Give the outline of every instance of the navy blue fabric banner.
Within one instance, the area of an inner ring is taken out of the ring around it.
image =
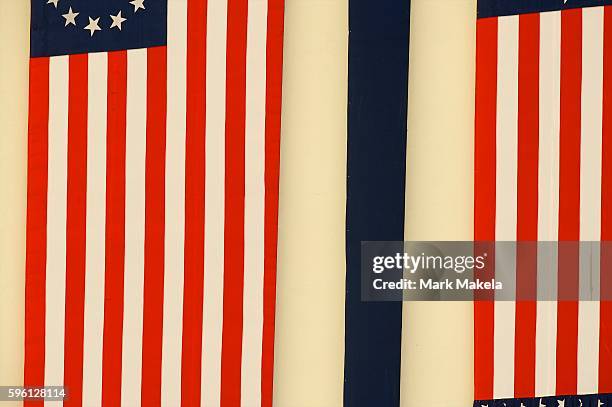
[[[600,6],[612,4],[612,0],[521,0],[478,0],[478,18],[482,18],[498,16],[511,15],[559,10],[576,8]]]
[[[31,0],[31,57],[41,57],[96,52],[104,52],[129,49],[144,48],[166,45],[167,37],[167,0]]]
[[[513,399],[483,400],[473,402],[475,407],[604,407],[612,405],[612,394],[590,394],[588,395],[554,396],[533,398]]]
[[[410,0],[349,0],[348,146],[347,153],[346,275],[345,368],[344,406],[389,407],[399,405],[401,348],[402,306],[401,302],[389,303],[362,302],[360,296],[360,247],[362,241],[403,241],[407,121],[407,99]]]

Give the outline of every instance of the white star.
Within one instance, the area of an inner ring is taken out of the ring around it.
[[[525,406],[521,401],[521,406],[519,407],[525,407]]]
[[[89,24],[83,29],[91,31],[90,32],[90,34],[93,38],[95,31],[101,31],[101,29],[98,24],[100,19],[98,16],[98,18],[94,20],[90,17],[89,18]]]
[[[565,400],[557,400],[558,404],[558,407],[565,407]]]
[[[53,4],[55,7],[56,9],[58,6],[58,1],[60,0],[48,0],[47,3],[48,4]]]
[[[140,9],[145,9],[144,2],[144,0],[134,0],[130,2],[134,7],[134,12],[136,12]]]
[[[72,8],[70,7],[68,12],[69,13],[61,15],[66,19],[65,24],[65,26],[69,26],[67,25],[71,24],[76,26],[76,23],[75,18],[80,14],[77,12],[73,12]]]
[[[598,406],[596,407],[600,407],[604,406],[604,404],[601,400],[598,400]]]
[[[539,407],[545,407],[547,406],[542,403],[542,399],[540,399],[539,402]]]
[[[488,407],[488,404],[481,404],[481,407]]]
[[[113,21],[110,27],[111,29],[115,27],[117,27],[121,32],[122,27],[122,23],[128,19],[122,17],[122,13],[120,10],[116,16],[110,15],[110,17]]]

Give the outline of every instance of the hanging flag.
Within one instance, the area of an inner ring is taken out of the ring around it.
[[[26,269],[25,386],[62,385],[67,389],[66,406],[173,405],[272,406],[272,392],[283,21],[283,0],[32,0],[28,161]]]
[[[558,242],[558,254],[549,259],[525,256],[517,249],[517,257],[503,267],[516,268],[517,301],[496,301],[484,299],[475,302],[475,406],[490,405],[524,406],[608,405],[612,386],[612,311],[610,292],[610,266],[607,246],[596,243],[596,250],[586,251],[577,242],[607,242],[612,236],[611,134],[612,130],[612,8],[607,1],[550,0],[538,1],[478,0],[477,30],[474,212],[474,237],[476,241]],[[546,270],[551,271],[557,296],[545,301],[521,298],[519,291],[527,286],[539,291]],[[586,288],[600,286],[599,297],[586,300],[579,294]]]

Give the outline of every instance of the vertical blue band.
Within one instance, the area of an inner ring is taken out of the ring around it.
[[[395,407],[399,405],[401,352],[401,303],[360,302],[360,246],[362,241],[404,241],[404,210],[407,120],[407,98],[410,0],[349,0],[349,49],[347,183],[346,245],[345,371],[344,407]]]

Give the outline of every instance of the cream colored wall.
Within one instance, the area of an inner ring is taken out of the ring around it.
[[[411,19],[406,203],[405,240],[471,240],[473,233],[473,145],[476,0],[411,0]],[[454,407],[471,406],[473,401],[473,306],[471,302],[413,302],[404,304],[403,313],[401,400],[402,407]]]
[[[344,252],[347,53],[348,28],[347,0],[286,0],[283,107],[275,377],[275,405],[281,407],[333,407],[342,405],[344,337],[344,291],[345,265]],[[473,75],[475,18],[475,0],[412,0],[409,130],[407,170],[406,239],[472,239],[472,181]],[[0,0],[0,185],[3,189],[0,208],[0,385],[21,384],[23,375],[23,317],[27,128],[27,99],[29,0]],[[402,365],[402,406],[469,406],[472,400],[472,303],[411,303],[405,305]]]
[[[274,405],[278,407],[334,407],[342,405],[343,384],[345,259],[344,238],[345,231],[346,129],[347,91],[348,0],[286,0],[280,192],[277,304],[274,392]]]
[[[278,306],[275,390],[275,406],[341,406],[342,389],[344,253],[345,127],[346,81],[346,43],[346,16],[349,6],[339,1],[288,0],[286,14],[281,187]],[[406,240],[471,240],[473,230],[473,121],[476,0],[413,0],[412,4],[407,167]],[[473,400],[473,326],[472,303],[409,303],[404,306],[401,403],[403,407],[422,406],[458,407],[471,405]],[[314,284],[328,284],[315,289]]]
[[[26,182],[28,71],[29,43],[29,0],[0,0],[0,206],[0,385],[21,385],[23,380],[24,320],[24,289]],[[21,403],[5,403],[1,405],[16,405]]]

